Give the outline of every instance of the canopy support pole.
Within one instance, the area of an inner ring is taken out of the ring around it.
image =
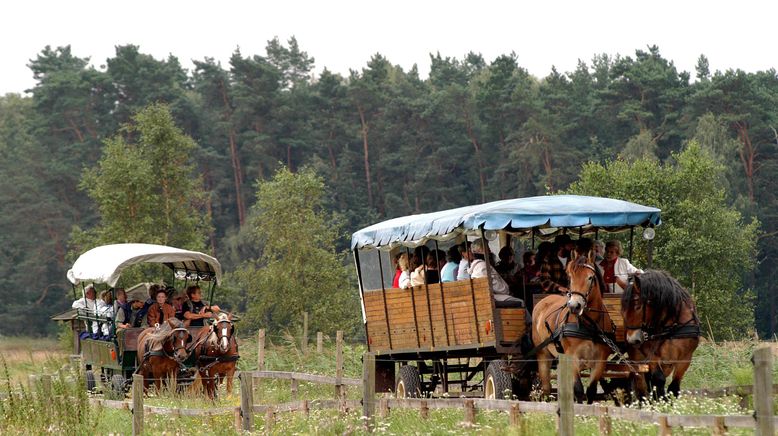
[[[493,283],[492,276],[497,273],[493,269],[491,263],[491,254],[488,241],[485,237],[485,235],[483,224],[480,228],[481,238],[483,243],[485,262],[487,273],[488,287],[489,291],[490,303],[493,315],[494,323],[493,329],[495,336],[496,343],[499,345],[503,338],[502,331],[501,315],[499,310],[496,309],[494,294],[492,283]],[[473,303],[476,319],[476,326],[477,324],[477,312],[475,302],[475,294],[473,291]],[[480,334],[478,334],[478,339],[480,343]]]
[[[634,230],[634,226],[631,226],[630,229],[630,238],[629,255],[629,259],[630,263],[632,262],[633,250],[633,244]]]
[[[415,297],[415,288],[411,280],[411,285],[409,289],[410,291],[412,303],[412,309],[414,322],[415,332],[417,344],[417,348],[420,348],[420,338],[416,308]],[[406,252],[408,256],[410,262],[411,257],[409,249],[406,246]],[[409,272],[409,280],[411,277],[413,272]]]
[[[446,345],[450,347],[450,342],[448,329],[446,308],[444,292],[444,288],[442,280],[442,274],[439,270],[439,281],[441,296],[441,300],[445,333],[446,337]],[[436,261],[437,261],[439,247],[438,246],[438,241],[435,239]],[[438,265],[440,264],[438,260]]]
[[[381,256],[381,251],[377,249],[378,255],[379,269],[381,278],[381,282],[382,294],[384,310],[387,333],[389,348],[391,351],[392,347],[392,341],[391,334],[390,325],[388,317],[388,312],[386,295],[386,291],[383,273],[383,268]]]
[[[358,277],[360,295],[363,307],[363,314],[364,312],[364,292],[362,276],[361,267],[359,256],[357,247],[353,251]],[[368,346],[370,348],[370,340],[367,321],[364,322],[365,330],[365,337],[367,338]]]
[[[532,229],[532,242],[531,247],[534,252],[535,249],[535,243],[536,229],[534,226]]]
[[[433,326],[431,313],[430,296],[429,290],[427,272],[428,272],[426,260],[424,258],[423,262],[425,274],[424,286],[425,288],[427,308],[429,323],[431,343],[433,348],[435,347],[435,342]],[[440,272],[438,259],[437,252],[435,254],[436,263],[438,264],[438,281],[440,281]]]

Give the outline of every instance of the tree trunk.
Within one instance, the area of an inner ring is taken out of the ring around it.
[[[746,182],[748,191],[748,197],[751,204],[753,204],[755,199],[754,190],[754,181],[753,181],[755,170],[754,164],[756,155],[756,149],[751,140],[748,130],[748,126],[746,122],[737,122],[736,127],[739,139],[742,145],[739,150],[739,156],[744,169],[744,173],[746,178]]]
[[[230,105],[225,84],[223,80],[219,83],[224,106],[223,116],[229,127],[228,137],[231,157],[231,163],[233,171],[238,219],[239,224],[242,228],[245,222],[245,217],[246,213],[241,191],[243,180],[240,158],[238,153],[236,141],[236,133],[231,121],[232,109]]]
[[[361,105],[357,105],[361,123],[361,130],[363,142],[364,162],[367,192],[368,192],[368,206],[373,207],[373,201],[371,179],[370,173],[369,154],[368,134],[369,130],[364,111]]]
[[[485,193],[485,180],[484,167],[481,154],[481,148],[474,133],[470,116],[468,112],[465,112],[465,117],[467,132],[469,138],[474,148],[478,165],[478,169],[480,186],[480,195],[482,203],[486,202]]]

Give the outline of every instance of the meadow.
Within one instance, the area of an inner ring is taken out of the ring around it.
[[[68,354],[58,341],[50,339],[4,338],[0,339],[0,434],[131,434],[131,417],[129,411],[103,408],[89,403],[89,394],[85,393],[83,376],[69,366]],[[376,434],[505,434],[556,435],[555,416],[529,413],[523,416],[520,427],[510,427],[506,412],[478,411],[476,425],[464,424],[461,410],[431,410],[428,419],[422,420],[417,410],[392,410],[387,419],[376,418]],[[754,341],[741,342],[703,343],[698,349],[683,388],[709,388],[752,383],[751,353],[758,343]],[[316,353],[315,345],[309,347],[307,353],[302,352],[295,337],[284,335],[268,339],[265,363],[267,370],[281,370],[333,375],[335,370],[335,350],[328,340],[322,354]],[[278,414],[272,426],[272,434],[364,434],[359,411],[350,411],[344,414],[328,410],[312,410],[307,418],[299,413]],[[191,418],[147,414],[145,424],[146,434],[236,434],[233,415]],[[659,402],[646,406],[649,410],[680,414],[750,414],[752,410],[740,406],[738,397],[709,399],[689,396],[683,396],[671,402]],[[223,386],[218,400],[212,402],[188,392],[180,394],[165,391],[152,394],[144,401],[149,405],[185,408],[238,406],[240,402],[237,379],[234,393],[228,395]],[[289,381],[263,380],[255,388],[256,403],[280,403],[291,400]],[[361,358],[364,348],[361,344],[346,344],[344,348],[344,376],[359,377],[362,369]],[[244,338],[241,342],[240,369],[257,369],[257,348],[255,338]],[[299,397],[306,399],[332,399],[334,394],[332,387],[300,382]],[[657,427],[613,420],[613,434],[656,434]],[[28,374],[53,374],[52,395],[45,395],[39,382],[28,387]],[[597,419],[580,417],[575,419],[578,434],[598,434]],[[710,434],[708,429],[674,429],[674,434]],[[362,391],[353,387],[347,390],[347,398],[359,399]],[[254,428],[263,429],[265,416],[256,415]],[[750,434],[749,431],[734,431],[730,434]],[[778,371],[774,370],[773,379],[778,382]]]

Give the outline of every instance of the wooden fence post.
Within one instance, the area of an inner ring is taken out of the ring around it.
[[[49,374],[44,374],[40,376],[42,389],[42,393],[45,399],[50,399],[52,394],[52,376]]]
[[[307,352],[308,340],[308,312],[303,312],[303,330],[301,344],[301,349],[304,354],[308,353]]]
[[[323,333],[321,332],[317,332],[317,353],[319,354],[323,353]]]
[[[465,400],[464,405],[464,422],[470,425],[474,425],[476,421],[476,413],[474,404],[474,400]]]
[[[388,401],[386,398],[380,398],[379,401],[378,405],[379,411],[379,416],[383,419],[384,419],[388,418],[390,411]]]
[[[297,379],[293,378],[291,380],[291,401],[296,401],[298,398],[299,382]]]
[[[362,380],[363,384],[363,397],[362,395],[363,416],[365,420],[365,427],[368,432],[371,432],[373,428],[374,415],[375,409],[375,354],[371,352],[366,352],[363,356],[363,376]]]
[[[37,383],[38,376],[37,376],[33,374],[29,374],[28,377],[28,388],[30,392],[31,395],[34,395],[36,391]]]
[[[758,436],[774,435],[773,408],[772,381],[773,360],[771,346],[763,346],[755,349],[752,360],[754,365],[754,407],[756,423],[756,430],[755,434]]]
[[[667,416],[660,416],[658,419],[659,430],[658,432],[659,436],[671,436],[672,434],[672,429],[668,421]]]
[[[234,425],[236,432],[240,433],[242,430],[242,424],[241,411],[240,407],[236,407],[234,410]]]
[[[266,411],[265,422],[265,433],[269,435],[275,422],[275,412],[272,407],[268,407]]]
[[[558,384],[557,382],[558,396],[558,434],[564,436],[570,436],[574,435],[573,384],[573,375],[572,360],[571,356],[564,354],[559,354],[559,364],[557,370]]]
[[[728,432],[727,428],[725,424],[725,418],[722,416],[716,416],[714,422],[714,426],[711,433],[717,436],[725,436]]]
[[[134,374],[132,381],[132,432],[133,436],[143,435],[144,412],[143,407],[143,382],[144,384],[143,376],[139,374]]]
[[[252,390],[253,378],[250,372],[241,372],[238,377],[239,377],[241,390],[241,407],[240,405],[243,431],[251,432],[253,428],[253,392]]]
[[[517,432],[519,434],[523,433],[522,428],[523,421],[522,416],[522,412],[520,411],[520,407],[518,403],[511,405],[510,416],[509,414],[510,421],[510,425],[519,429]]]
[[[260,329],[258,333],[258,353],[257,370],[261,371],[265,370],[265,329]]]
[[[600,435],[605,436],[610,436],[612,432],[612,428],[611,419],[608,412],[608,407],[600,405],[596,408],[598,409],[599,431]]]
[[[420,404],[420,414],[421,418],[425,420],[429,418],[429,409],[427,401],[421,401]]]
[[[342,382],[344,361],[343,360],[343,331],[338,330],[336,336],[336,380],[335,389],[336,399],[341,403],[345,396],[343,391],[343,387]],[[338,408],[342,411],[342,407]]]

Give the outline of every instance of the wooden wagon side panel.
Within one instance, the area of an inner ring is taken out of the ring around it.
[[[525,308],[502,308],[499,309],[502,326],[502,337],[501,342],[505,343],[507,342],[516,343],[526,333],[525,314]]]
[[[494,341],[494,329],[487,326],[493,318],[487,278],[471,280],[450,282],[404,289],[369,290],[364,293],[365,312],[367,320],[368,344],[371,351],[381,352],[399,350],[432,350],[458,346],[479,346],[484,343]]]
[[[625,333],[624,322],[621,313],[621,294],[603,294],[603,301],[611,319],[614,323],[616,328],[615,337],[617,342],[625,342]],[[535,294],[533,297],[534,304],[537,304],[541,300],[551,294]]]

